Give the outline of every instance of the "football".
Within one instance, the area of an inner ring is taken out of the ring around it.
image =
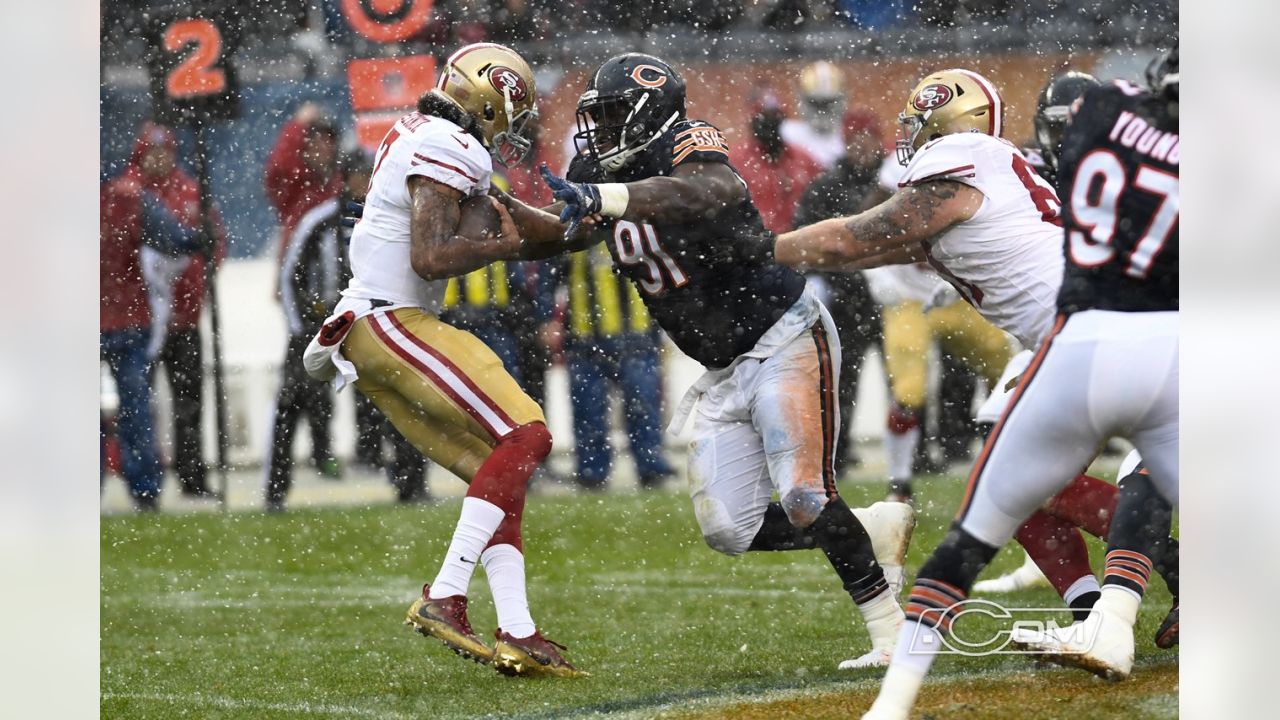
[[[457,234],[470,239],[479,240],[495,236],[500,232],[501,226],[499,213],[495,206],[496,201],[485,195],[480,195],[467,198],[461,204],[461,210],[459,222],[456,230]]]

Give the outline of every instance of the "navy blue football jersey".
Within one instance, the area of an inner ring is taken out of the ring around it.
[[[651,315],[682,351],[708,368],[722,368],[753,347],[760,338],[799,298],[806,282],[797,271],[772,263],[735,259],[724,247],[767,232],[748,192],[741,204],[687,223],[663,225],[616,220],[602,226],[616,270],[632,280]],[[720,131],[705,122],[684,120],[671,128],[617,174],[608,174],[582,154],[573,159],[567,179],[580,182],[634,182],[656,176],[669,176],[678,165],[689,162],[729,164],[728,147]]]
[[[1065,271],[1057,306],[1063,314],[1093,309],[1120,311],[1165,311],[1178,309],[1179,133],[1177,117],[1169,111],[1168,101],[1122,81],[1089,90],[1065,131],[1060,156],[1061,199],[1065,234]]]

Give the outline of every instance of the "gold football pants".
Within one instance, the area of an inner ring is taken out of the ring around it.
[[[517,385],[494,352],[472,334],[451,326],[418,308],[401,308],[394,310],[379,310],[359,319],[343,342],[342,353],[358,370],[357,388],[371,399],[401,433],[428,458],[469,482],[499,439],[523,424],[546,421],[540,407]]]
[[[918,410],[924,406],[927,383],[928,351],[931,340],[936,339],[944,352],[959,359],[978,375],[986,379],[989,388],[994,388],[1012,354],[1006,334],[987,321],[967,303],[961,300],[924,314],[921,301],[909,301],[882,308],[885,362],[894,402],[901,407]]]

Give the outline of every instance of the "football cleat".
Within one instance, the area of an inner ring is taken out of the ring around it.
[[[894,597],[900,594],[904,581],[904,563],[916,522],[914,508],[909,504],[894,502],[877,502],[867,508],[854,508],[853,512],[870,537],[877,562],[884,571],[885,578]]]
[[[838,670],[849,670],[878,667],[887,667],[892,657],[892,648],[887,649],[873,649],[867,653],[857,658],[842,661],[838,665]]]
[[[569,678],[589,677],[589,673],[577,669],[559,653],[567,647],[543,637],[538,631],[526,638],[516,638],[498,628],[495,634],[497,642],[493,652],[493,663],[498,672],[510,676],[521,675]]]
[[[975,583],[972,589],[972,594],[1004,594],[1035,587],[1046,586],[1050,584],[1048,580],[1028,554],[1022,565],[1013,571],[993,579],[985,580]]]
[[[1016,626],[1012,633],[1012,644],[1016,647],[1032,651],[1037,660],[1083,669],[1107,680],[1118,681],[1127,679],[1131,673],[1134,660],[1134,640],[1132,627],[1118,617],[1096,606],[1087,619],[1065,628],[1038,630]]]
[[[466,613],[467,596],[458,595],[437,599],[429,599],[429,585],[424,585],[422,595],[409,607],[404,624],[413,626],[421,635],[437,638],[458,655],[483,664],[492,661],[494,651],[478,638],[469,624]]]
[[[1179,643],[1179,613],[1180,603],[1176,597],[1174,603],[1166,617],[1157,630],[1155,641],[1156,646],[1162,649],[1170,649]]]

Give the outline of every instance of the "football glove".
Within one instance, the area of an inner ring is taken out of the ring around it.
[[[553,174],[544,163],[539,169],[544,180],[552,191],[554,199],[566,203],[559,218],[562,223],[569,223],[564,236],[568,237],[573,234],[582,220],[588,216],[600,213],[603,206],[599,189],[595,184],[570,182]]]
[[[362,218],[365,204],[353,201],[347,201],[341,220],[342,227],[353,228],[357,221]]]

